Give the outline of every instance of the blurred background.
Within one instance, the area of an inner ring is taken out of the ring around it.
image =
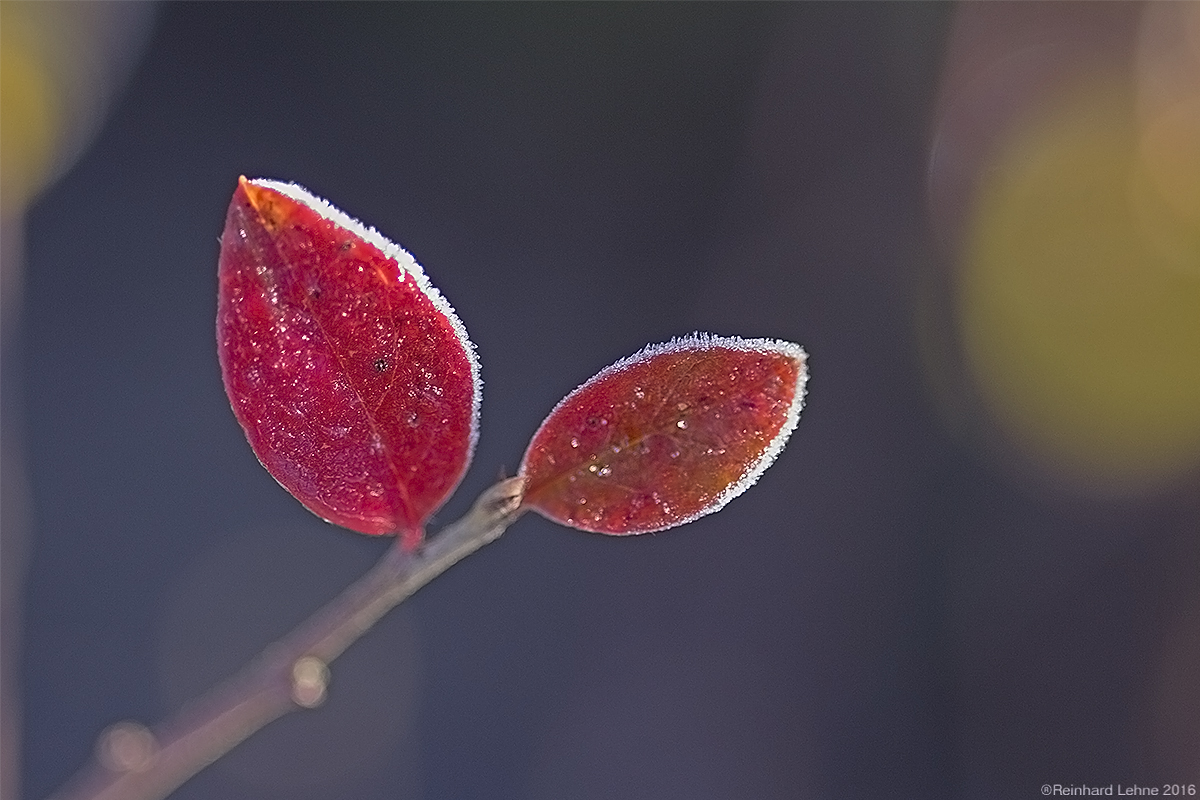
[[[1040,796],[1040,784],[1200,784],[1200,4],[122,4],[1,4],[3,18],[4,796],[44,798],[90,757],[98,733],[120,719],[156,722],[290,628],[373,563],[389,543],[333,529],[304,510],[259,467],[224,398],[214,345],[217,239],[239,173],[296,181],[407,247],[458,311],[478,348],[485,382],[481,437],[472,470],[430,529],[457,518],[493,479],[515,470],[530,435],[557,400],[600,368],[644,345],[696,330],[800,341],[811,353],[808,406],[787,450],[752,490],[718,514],[665,534],[618,540],[570,531],[533,516],[426,588],[335,663],[328,703],[274,723],[180,789],[177,798],[580,798],[1007,798]]]

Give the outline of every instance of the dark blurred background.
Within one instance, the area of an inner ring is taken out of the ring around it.
[[[720,513],[667,533],[619,540],[569,531],[532,515],[412,598],[335,664],[328,703],[276,722],[177,791],[186,800],[226,798],[1012,798],[1041,796],[1041,784],[1200,784],[1200,4],[1033,4],[37,4],[3,2],[5,792],[44,798],[89,758],[99,732],[120,719],[155,722],[245,661],[366,569],[389,543],[333,529],[304,510],[259,467],[224,398],[214,345],[217,239],[238,174],[296,181],[407,247],[458,311],[478,348],[485,382],[481,440],[469,476],[430,529],[457,518],[498,475],[515,471],[529,436],[560,397],[619,356],[693,330],[797,340],[811,352],[808,407],[787,449],[756,486]]]

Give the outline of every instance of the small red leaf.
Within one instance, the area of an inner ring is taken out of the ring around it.
[[[220,252],[217,330],[219,354],[227,395],[253,449],[270,474],[309,509],[331,522],[367,534],[401,533],[406,548],[420,543],[425,521],[458,484],[471,458],[477,436],[480,384],[474,351],[461,322],[412,257],[397,245],[297,185],[241,178],[229,208]]]
[[[560,523],[588,531],[618,535],[644,533],[681,525],[718,510],[753,484],[781,450],[798,421],[806,386],[806,354],[797,344],[763,339],[747,340],[699,334],[648,348],[601,371],[562,400],[537,430],[522,461],[520,473],[526,480],[525,505]]]

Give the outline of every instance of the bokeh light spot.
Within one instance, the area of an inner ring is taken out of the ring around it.
[[[21,35],[24,29],[18,14],[8,13],[0,29],[0,165],[3,181],[0,193],[0,207],[5,213],[21,208],[43,183],[50,170],[58,139],[62,116],[61,99],[35,43]]]
[[[982,180],[964,251],[958,298],[963,345],[973,377],[1000,424],[1037,461],[1070,480],[1117,491],[1141,491],[1200,461],[1200,270],[1178,269],[1182,262],[1200,263],[1197,238],[1175,237],[1173,255],[1146,235],[1136,199],[1147,167],[1130,87],[1112,80],[1076,90],[1018,130]],[[1190,196],[1196,187],[1180,186],[1187,177],[1160,162],[1153,163],[1154,173],[1173,173],[1172,199]]]

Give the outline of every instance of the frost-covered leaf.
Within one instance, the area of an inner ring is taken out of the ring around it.
[[[806,384],[806,355],[799,345],[774,340],[729,338],[699,334],[652,346],[601,371],[561,401],[534,435],[519,470],[527,482],[525,505],[558,522],[588,531],[617,535],[643,533],[674,527],[715,511],[751,486],[779,453],[799,419]]]
[[[295,184],[241,178],[228,210],[219,264],[218,347],[224,381],[234,412],[258,458],[274,478],[314,513],[336,524],[367,534],[401,534],[407,548],[420,543],[425,521],[458,484],[470,460],[476,440],[480,390],[477,362],[464,326],[413,258],[397,245]]]

